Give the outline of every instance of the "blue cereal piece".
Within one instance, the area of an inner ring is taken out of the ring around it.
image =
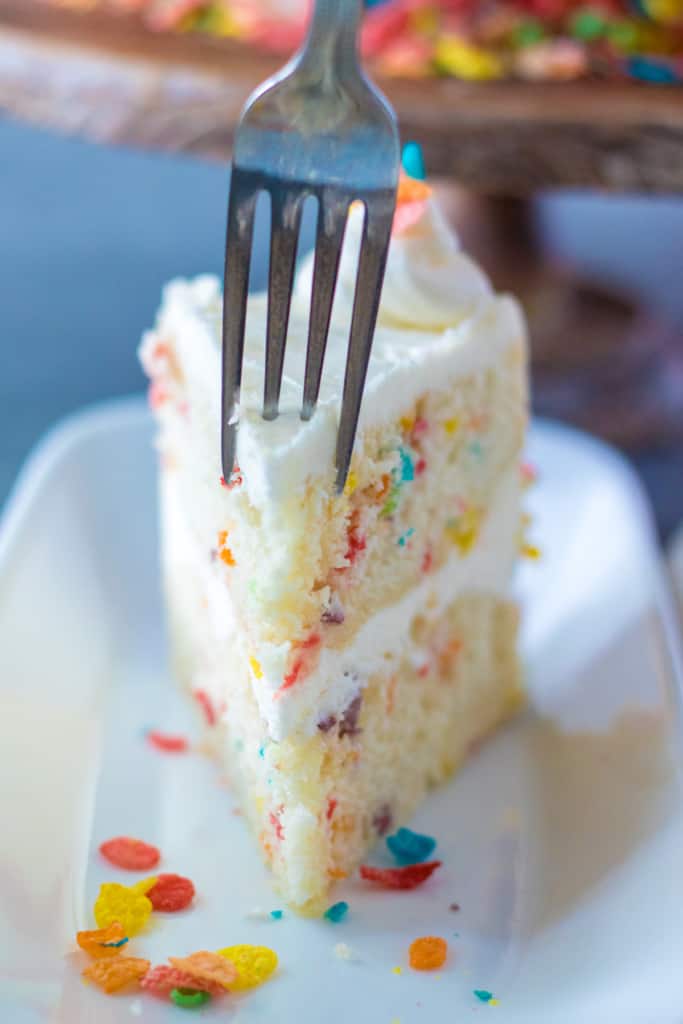
[[[654,84],[675,84],[681,80],[674,67],[666,62],[645,57],[632,57],[627,62],[628,74],[635,79]]]
[[[426,171],[423,154],[420,144],[415,141],[409,141],[404,145],[402,155],[402,166],[405,173],[411,178],[423,181],[426,179]]]
[[[272,919],[277,921],[283,919],[283,911],[279,909],[270,911],[270,916]]]
[[[346,916],[350,906],[344,901],[340,901],[330,906],[324,913],[324,917],[331,922],[336,923],[341,922]]]
[[[473,990],[473,993],[480,1002],[487,1003],[491,1002],[494,998],[492,993],[487,990]]]
[[[414,480],[414,466],[413,461],[409,453],[405,448],[401,447],[399,451],[401,463],[401,482],[410,482]]]
[[[400,865],[409,865],[423,862],[429,859],[438,844],[434,838],[416,833],[406,828],[400,828],[394,835],[387,837],[386,843],[390,851]]]

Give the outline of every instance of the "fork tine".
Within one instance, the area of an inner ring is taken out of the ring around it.
[[[300,189],[287,190],[278,188],[271,191],[271,235],[268,302],[265,379],[264,390],[263,416],[267,421],[277,418],[293,283],[296,254],[304,195]]]
[[[336,449],[337,491],[342,492],[348,474],[377,315],[390,238],[394,206],[393,197],[389,203],[381,199],[366,201],[366,213],[360,253],[345,375],[343,395]]]
[[[233,471],[235,458],[237,415],[241,383],[247,299],[254,216],[258,191],[253,182],[243,176],[237,169],[233,167],[228,210],[223,317],[222,429],[221,447],[223,476],[228,481]]]
[[[302,409],[301,418],[306,421],[311,418],[317,404],[341,253],[349,204],[349,200],[328,195],[324,191],[320,197],[317,224],[315,254]]]

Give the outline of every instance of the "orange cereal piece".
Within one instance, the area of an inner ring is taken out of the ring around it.
[[[118,921],[114,921],[105,928],[89,931],[79,931],[76,936],[78,946],[95,959],[103,959],[117,956],[127,941],[123,927]]]
[[[203,982],[215,982],[227,988],[236,980],[238,973],[235,967],[228,960],[216,953],[205,951],[198,951],[186,957],[169,957],[170,963],[179,970]]]
[[[228,531],[220,531],[218,538],[219,557],[227,565],[231,567],[235,566],[236,562],[231,550],[227,545]]]
[[[424,181],[412,178],[403,172],[401,172],[398,185],[397,200],[397,204],[417,202],[424,202],[432,193],[431,187]]]
[[[107,994],[111,994],[129,986],[140,982],[150,969],[150,960],[134,957],[120,957],[115,959],[105,960],[98,960],[82,972],[84,978],[93,982]]]
[[[440,937],[428,936],[416,939],[411,944],[409,951],[409,964],[414,970],[429,971],[441,968],[446,961],[448,949],[447,941]]]

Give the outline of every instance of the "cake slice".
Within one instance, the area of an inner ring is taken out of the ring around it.
[[[200,696],[215,723],[218,747],[283,897],[294,907],[313,914],[328,900],[331,883],[351,873],[376,839],[406,822],[429,787],[448,778],[470,749],[518,706],[522,690],[516,650],[517,612],[508,590],[520,542],[520,455],[527,417],[525,324],[514,299],[494,294],[487,279],[462,251],[424,183],[402,181],[378,323],[349,478],[342,496],[335,493],[334,453],[362,212],[351,209],[318,408],[310,422],[300,420],[311,274],[310,260],[299,272],[291,316],[279,419],[268,423],[261,418],[266,304],[263,295],[249,298],[237,462],[230,480],[220,477],[220,295],[218,280],[208,277],[168,284],[156,327],[144,337],[140,358],[151,379],[150,400],[159,424],[163,566],[175,668],[183,684]]]

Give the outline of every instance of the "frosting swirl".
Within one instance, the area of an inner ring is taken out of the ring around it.
[[[393,327],[437,332],[455,326],[469,315],[482,299],[492,294],[491,286],[486,276],[461,249],[456,235],[433,199],[429,198],[420,204],[421,210],[403,229],[392,234],[377,324]],[[361,205],[352,207],[348,219],[333,311],[333,319],[337,324],[350,322],[364,215]],[[309,308],[313,269],[313,254],[309,254],[299,270],[295,293],[295,304],[302,312]]]

